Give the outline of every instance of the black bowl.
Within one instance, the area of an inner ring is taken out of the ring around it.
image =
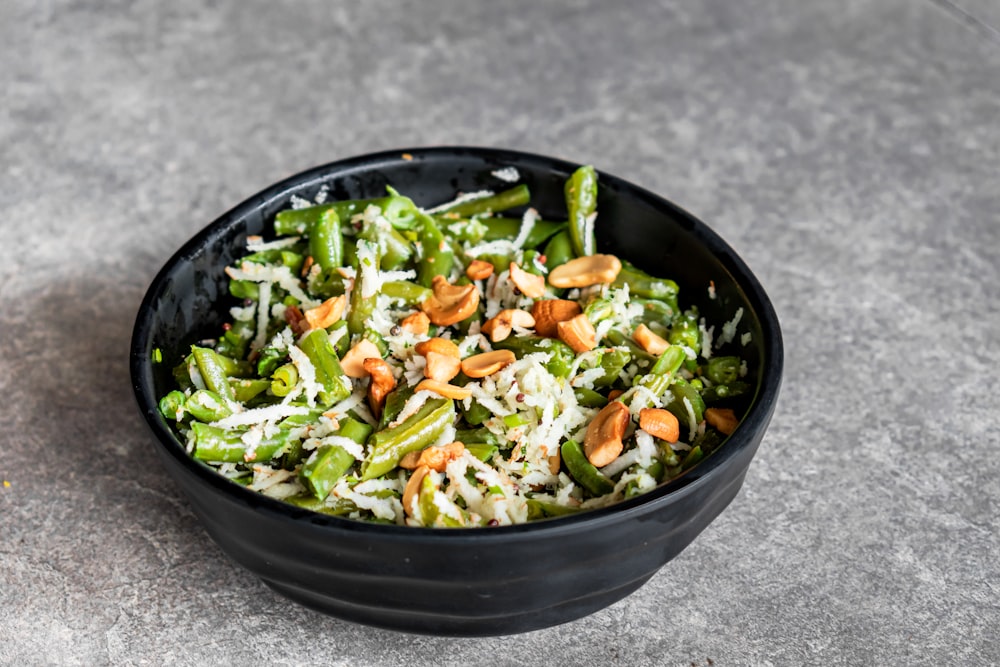
[[[292,194],[312,199],[322,186],[329,188],[331,198],[379,197],[390,184],[425,207],[451,199],[456,192],[504,186],[490,172],[513,165],[531,189],[534,205],[544,216],[565,217],[563,183],[577,165],[557,159],[504,150],[441,146],[356,157],[312,169],[265,189],[216,220],[183,246],[156,276],[139,309],[131,344],[130,373],[139,408],[153,432],[155,449],[166,468],[183,490],[209,534],[229,556],[288,598],[340,618],[403,631],[448,635],[501,635],[548,627],[587,615],[627,596],[679,553],[730,503],[739,489],[772,415],[780,384],[783,351],[778,321],[763,288],[735,252],[706,225],[662,198],[613,176],[599,174],[598,247],[679,282],[683,305],[696,304],[710,322],[726,322],[740,306],[744,311],[738,332],[751,334],[751,343],[739,349],[756,384],[740,426],[718,451],[681,476],[642,496],[604,509],[522,525],[448,530],[370,524],[315,513],[251,492],[191,458],[157,409],[157,399],[171,388],[170,364],[150,361],[154,348],[161,348],[165,359],[178,359],[190,343],[221,327],[228,287],[223,269],[244,251],[247,234],[267,234],[276,212],[288,207]],[[714,281],[716,299],[709,298],[708,282]]]

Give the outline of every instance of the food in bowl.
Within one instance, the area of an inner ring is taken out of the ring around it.
[[[706,322],[695,307],[682,308],[677,283],[650,275],[614,255],[597,252],[594,231],[597,218],[597,176],[590,166],[578,168],[566,182],[566,221],[541,220],[523,183],[500,192],[476,191],[426,209],[392,189],[376,199],[328,201],[324,190],[311,202],[296,196],[273,220],[274,237],[249,236],[246,255],[226,269],[234,304],[218,337],[197,342],[173,370],[177,387],[162,397],[158,407],[185,441],[190,455],[253,491],[318,512],[367,521],[428,527],[471,527],[516,524],[599,508],[640,495],[681,474],[718,449],[740,420],[730,401],[750,390],[747,365],[737,354],[751,334],[736,335],[743,308],[737,308],[726,322]],[[517,182],[516,169],[503,176]]]

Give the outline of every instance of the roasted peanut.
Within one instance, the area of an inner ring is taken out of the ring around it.
[[[659,356],[669,347],[669,343],[664,339],[652,331],[644,324],[640,324],[633,332],[633,339],[647,352],[655,356]]]
[[[532,315],[526,311],[515,309],[505,309],[492,318],[486,321],[481,328],[481,332],[490,336],[491,341],[498,342],[507,338],[513,330],[514,326],[525,328],[529,328],[535,326],[535,321]]]
[[[428,352],[432,351],[444,355],[452,357],[459,360],[461,356],[458,346],[451,340],[439,337],[435,337],[418,343],[414,346],[414,350],[419,354],[426,356]]]
[[[406,330],[413,334],[420,335],[427,334],[429,330],[430,320],[426,313],[422,311],[417,311],[403,319],[400,323],[401,328]]]
[[[430,468],[425,466],[417,467],[411,475],[405,487],[403,494],[402,501],[404,512],[409,516],[415,515],[416,503],[423,480],[430,472]]]
[[[726,435],[732,434],[737,428],[739,421],[732,409],[726,408],[708,408],[703,412],[707,423]]]
[[[613,401],[603,408],[588,426],[584,442],[584,453],[591,464],[598,468],[608,465],[620,455],[623,448],[622,438],[630,420],[629,410],[621,401]]]
[[[483,378],[499,371],[516,360],[515,354],[509,350],[496,350],[475,355],[462,360],[461,365],[461,369],[469,378]]]
[[[461,370],[461,362],[458,358],[432,350],[430,350],[425,353],[426,363],[424,370],[424,377],[442,382],[447,382],[454,378]]]
[[[679,422],[676,416],[668,410],[657,408],[645,408],[639,411],[639,427],[654,437],[673,443],[679,439]]]
[[[621,269],[621,262],[616,256],[604,254],[596,254],[576,258],[554,268],[549,274],[548,281],[550,285],[560,288],[585,287],[596,284],[610,284],[614,281]]]
[[[521,293],[531,298],[539,298],[545,293],[545,279],[543,276],[532,274],[520,268],[516,262],[511,262],[509,269],[510,279]]]
[[[596,347],[596,331],[585,315],[581,313],[569,320],[557,323],[557,331],[559,339],[566,343],[578,354],[588,351]]]
[[[465,271],[467,277],[471,280],[482,280],[487,278],[493,274],[494,270],[494,266],[489,262],[483,260],[475,259],[470,262]]]
[[[415,391],[428,390],[440,396],[457,400],[463,400],[471,396],[471,390],[465,387],[461,387],[432,379],[424,379],[415,386]]]

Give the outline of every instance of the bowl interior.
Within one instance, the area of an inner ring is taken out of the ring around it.
[[[510,187],[492,174],[498,169],[514,166],[532,193],[532,204],[545,219],[566,219],[563,189],[566,178],[579,165],[552,158],[496,149],[442,147],[402,150],[351,159],[318,167],[278,183],[229,211],[194,237],[171,258],[153,282],[140,309],[132,341],[131,361],[133,385],[142,412],[161,444],[195,474],[211,484],[231,487],[231,492],[295,516],[303,511],[262,497],[226,481],[190,457],[156,409],[158,398],[172,388],[171,367],[195,341],[216,336],[232,302],[224,269],[243,253],[247,234],[274,235],[271,226],[275,213],[289,207],[293,195],[313,200],[322,188],[328,190],[328,199],[350,199],[383,196],[388,185],[427,208],[453,199],[456,193]],[[647,494],[606,509],[506,529],[529,530],[544,523],[584,521],[590,516],[625,510],[660,498],[705,476],[751,440],[742,436],[765,427],[778,391],[782,361],[781,338],[776,316],[761,286],[737,254],[707,226],[663,198],[610,175],[599,173],[598,217],[596,227],[599,251],[614,253],[652,274],[673,279],[680,285],[681,307],[697,306],[707,322],[716,324],[716,335],[739,308],[743,310],[732,349],[747,361],[749,376],[757,385],[737,408],[746,414],[740,427],[718,451],[680,477]],[[153,348],[161,350],[163,363],[150,363]],[[319,519],[335,523],[347,520],[323,516]],[[393,530],[395,526],[373,526],[372,530]],[[709,285],[714,284],[714,299],[709,294]],[[749,341],[743,346],[742,335],[749,334]]]

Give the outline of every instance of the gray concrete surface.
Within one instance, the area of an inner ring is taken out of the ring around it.
[[[1000,663],[1000,474],[1000,289],[1000,9],[988,0],[767,0],[683,2],[295,2],[105,2],[6,0],[0,4],[0,600],[0,664],[667,665],[983,665]],[[521,636],[462,640],[392,634],[320,616],[281,599],[228,560],[209,539],[156,461],[131,397],[125,357],[139,299],[159,266],[191,234],[262,186],[316,164],[375,150],[430,144],[501,145],[590,163],[665,195],[706,220],[737,249],[769,289],[785,329],[788,367],[779,409],[739,498],[692,546],[633,596],[582,621]]]

